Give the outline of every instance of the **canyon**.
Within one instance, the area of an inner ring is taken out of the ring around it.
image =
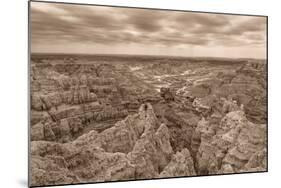
[[[31,186],[71,184],[126,180],[136,180],[175,177],[179,177],[267,171],[267,66],[265,60],[249,59],[203,58],[159,56],[93,55],[36,54],[32,54],[30,66],[30,158]]]

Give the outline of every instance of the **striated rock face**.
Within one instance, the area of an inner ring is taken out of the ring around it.
[[[148,127],[145,131],[140,139],[136,144],[132,152],[129,153],[128,156],[132,164],[136,165],[136,179],[144,179],[151,178],[159,176],[158,175],[168,163],[173,152],[169,140],[169,136],[168,129],[163,123],[156,132],[153,131],[154,127]]]
[[[45,141],[31,141],[31,151],[32,159],[31,163],[32,171],[32,186],[55,184],[82,182],[112,181],[117,180],[142,179],[157,177],[170,161],[173,153],[169,140],[169,131],[166,125],[158,123],[151,104],[144,104],[139,108],[139,113],[128,117],[124,120],[119,122],[114,126],[100,133],[92,131],[79,137],[75,141],[63,144]],[[182,155],[189,154],[185,150]]]
[[[57,185],[57,184],[85,182],[93,181],[95,182],[100,181],[113,180],[114,178],[129,179],[134,177],[134,168],[127,159],[125,154],[121,153],[108,153],[90,142],[86,145],[78,145],[74,143],[62,144],[52,143],[44,141],[45,142],[32,142],[32,158],[34,159],[31,164],[32,170],[35,175],[31,177],[33,186],[53,184]],[[59,177],[55,175],[59,173]]]
[[[89,102],[93,102],[97,101],[97,97],[95,93],[91,93],[87,86],[78,86],[80,87],[73,88],[72,87],[70,91],[64,91],[46,94],[32,96],[31,105],[32,109],[39,111],[45,110],[49,110],[53,107],[57,107],[63,104],[71,104],[75,105],[76,104],[80,104]]]
[[[207,174],[228,173],[248,171],[256,171],[258,168],[261,172],[266,170],[266,166],[264,161],[266,161],[265,155],[262,155],[266,147],[266,126],[263,124],[255,124],[248,121],[243,111],[231,111],[221,121],[220,125],[216,127],[211,127],[209,121],[201,120],[196,128],[200,130],[201,140],[197,155],[197,166],[199,174]],[[256,162],[251,162],[256,160]]]
[[[162,172],[161,171],[160,177],[171,177],[188,176],[192,176],[196,175],[196,173],[194,167],[193,160],[188,150],[186,149],[184,149],[180,152],[178,152],[172,156],[172,158],[168,165],[166,166]]]
[[[136,143],[144,132],[147,127],[154,127],[156,130],[157,121],[154,113],[152,109],[151,105],[147,104],[140,107],[139,113],[134,115],[130,115],[124,120],[118,122],[111,128],[107,129],[94,137],[93,140],[94,143],[102,148],[106,151],[111,152],[120,152],[127,153],[133,149]],[[82,139],[88,135],[84,135],[79,138],[79,140]]]

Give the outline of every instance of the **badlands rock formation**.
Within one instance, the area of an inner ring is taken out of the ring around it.
[[[135,59],[125,58],[110,60],[105,57],[82,60],[78,58],[53,58],[49,57],[47,61],[41,57],[33,59],[31,74],[31,98],[30,153],[31,185],[36,186],[126,180],[205,175],[247,172],[267,171],[267,115],[266,72],[264,64],[240,62],[228,62],[212,60],[208,61],[177,59],[166,59],[146,57]]]
[[[112,127],[100,133],[93,130],[79,137],[74,141],[66,143],[59,143],[48,141],[31,141],[31,153],[32,185],[65,184],[83,182],[91,182],[154,178],[159,177],[191,176],[198,175],[231,173],[240,172],[263,171],[266,169],[266,139],[265,130],[266,126],[262,124],[253,124],[247,120],[243,111],[233,111],[228,113],[223,117],[218,125],[210,123],[213,120],[200,120],[192,136],[192,146],[188,146],[196,156],[193,158],[188,148],[184,148],[180,151],[176,151],[171,147],[169,128],[164,124],[159,123],[151,105],[148,103],[141,106],[138,113],[127,117],[123,120],[118,122]],[[43,133],[38,133],[38,137]]]
[[[218,174],[231,173],[255,171],[263,171],[266,167],[266,156],[261,154],[265,152],[266,138],[265,124],[254,124],[248,121],[243,111],[233,111],[228,113],[227,113],[218,126],[212,124],[208,121],[202,119],[198,124],[197,131],[200,131],[201,142],[199,146],[196,158],[198,173],[201,174]],[[252,165],[248,165],[257,155],[260,156],[260,161]]]
[[[85,182],[110,181],[118,180],[141,179],[153,178],[159,175],[171,160],[173,150],[169,141],[169,130],[165,124],[159,124],[150,104],[145,104],[140,107],[139,113],[132,115],[117,123],[112,127],[101,133],[98,133],[94,130],[76,139],[75,141],[64,144],[46,141],[31,141],[31,153],[32,185],[38,185],[59,184]],[[192,160],[186,158],[185,164],[190,165],[194,172]],[[181,159],[177,160],[177,155],[173,162],[174,164],[181,163]],[[185,149],[182,154],[189,153]]]

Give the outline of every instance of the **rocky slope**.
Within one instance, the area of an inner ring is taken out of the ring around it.
[[[233,111],[226,114],[224,118],[221,121],[219,126],[213,126],[210,121],[202,120],[199,123],[197,129],[199,132],[201,140],[196,157],[198,174],[216,174],[233,173],[255,171],[264,171],[266,168],[266,159],[264,154],[266,147],[266,125],[262,124],[254,124],[248,121],[243,111]],[[259,158],[259,161],[255,161],[254,165],[252,161]]]
[[[160,172],[165,168],[170,161],[173,153],[169,140],[169,130],[165,124],[159,124],[150,104],[145,104],[140,107],[138,114],[130,115],[122,121],[118,122],[112,127],[101,133],[97,133],[96,131],[92,131],[79,137],[75,141],[63,144],[54,142],[44,141],[31,141],[31,159],[32,185],[64,184],[68,183],[106,181],[137,179],[144,179],[157,177]]]

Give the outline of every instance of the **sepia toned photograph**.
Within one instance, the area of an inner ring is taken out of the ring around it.
[[[30,1],[29,6],[29,115],[29,187],[109,182],[217,175],[264,172],[268,172],[268,160],[267,141],[268,137],[267,54],[267,16],[247,15],[139,8],[50,2]]]

